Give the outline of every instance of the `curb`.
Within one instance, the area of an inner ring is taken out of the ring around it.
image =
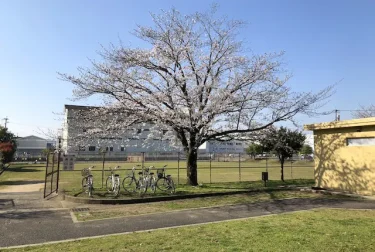
[[[62,191],[62,198],[67,201],[76,203],[91,204],[128,204],[145,203],[167,201],[171,201],[176,200],[196,198],[209,197],[221,196],[230,195],[252,193],[266,192],[273,191],[284,191],[301,190],[301,188],[295,187],[287,187],[283,188],[270,188],[260,189],[246,190],[226,192],[208,193],[191,194],[183,195],[175,195],[163,196],[151,197],[128,199],[102,199],[80,198],[64,194],[66,193]]]
[[[317,193],[327,195],[345,196],[347,197],[364,199],[369,200],[374,200],[374,199],[368,196],[356,194],[349,193],[337,191],[333,191],[325,189],[318,189],[304,188],[299,190],[306,192]]]

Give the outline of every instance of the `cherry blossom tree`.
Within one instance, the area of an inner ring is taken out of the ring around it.
[[[100,51],[101,61],[92,61],[92,66],[88,68],[78,68],[78,75],[60,74],[60,78],[76,85],[73,94],[74,98],[81,99],[97,95],[103,100],[103,107],[93,109],[81,116],[81,122],[90,126],[86,132],[87,136],[130,133],[129,129],[138,124],[149,123],[160,129],[166,130],[173,142],[182,148],[187,158],[187,184],[197,185],[197,148],[206,141],[217,140],[245,139],[279,121],[292,120],[296,114],[316,115],[322,103],[331,93],[332,86],[317,92],[295,93],[285,84],[290,77],[282,68],[281,53],[254,55],[244,50],[244,45],[238,38],[239,29],[245,24],[240,21],[216,17],[215,8],[207,12],[184,15],[174,9],[163,11],[158,15],[152,14],[154,26],[138,26],[133,33],[139,40],[149,43],[149,48],[133,48],[122,45],[112,45]]]
[[[352,114],[353,117],[356,118],[362,118],[375,117],[375,105],[370,104],[372,105],[367,106],[369,107],[362,106],[361,105],[359,110],[355,110]]]

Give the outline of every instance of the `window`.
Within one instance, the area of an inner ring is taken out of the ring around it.
[[[236,143],[236,145],[242,145],[242,143]]]
[[[108,152],[108,147],[106,147],[106,152]]]
[[[79,151],[85,151],[86,147],[85,149],[85,146],[80,146],[79,149]]]
[[[229,145],[233,145],[233,143],[226,143]]]
[[[121,146],[120,151],[123,152],[125,148],[123,147],[125,146]]]
[[[137,134],[140,134],[142,130],[143,129],[137,129]]]
[[[110,147],[109,149],[112,153],[113,151],[113,147]]]
[[[89,151],[95,151],[95,146],[89,146]]]
[[[151,131],[149,129],[145,129],[142,131]]]
[[[370,138],[347,138],[347,146],[375,146],[375,138],[371,137],[373,138],[368,137]]]

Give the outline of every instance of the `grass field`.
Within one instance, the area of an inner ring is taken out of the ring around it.
[[[348,199],[348,197],[319,194],[299,191],[267,191],[265,192],[254,192],[243,194],[228,195],[217,197],[210,197],[190,199],[178,200],[163,202],[143,203],[139,204],[119,205],[109,207],[105,206],[90,207],[89,212],[78,212],[74,213],[79,221],[98,220],[96,219],[112,218],[130,216],[154,213],[168,212],[176,210],[218,206],[238,204],[243,204],[256,203],[283,199],[298,198],[343,198]]]
[[[270,180],[280,180],[280,166],[278,162],[272,161],[267,163],[267,167],[265,161],[253,161],[241,162],[241,168],[238,162],[212,162],[210,167],[210,163],[206,161],[198,162],[198,182],[201,184],[223,182],[231,182],[246,181],[256,181],[261,179],[261,172],[268,170]],[[290,162],[286,164],[284,174],[286,180],[291,179],[314,179],[314,162],[297,161],[290,166]],[[176,161],[154,162],[145,162],[146,167],[153,165],[157,168],[161,168],[163,165],[167,165],[167,174],[171,174],[175,182],[183,185],[186,181],[186,169],[184,161],[179,163],[180,168],[178,170],[178,164]],[[80,183],[80,172],[83,168],[95,165],[94,173],[95,181],[99,181],[101,186],[101,171],[102,165],[100,162],[92,163],[87,163],[83,162],[75,164],[75,171],[67,171],[63,172],[62,179],[76,177],[77,181],[75,183]],[[124,163],[107,162],[104,167],[105,171],[105,178],[109,175],[108,169],[118,165],[122,168],[117,172],[122,178],[130,173],[130,169],[137,163]],[[68,174],[70,173],[77,173],[74,175]]]
[[[373,238],[375,231],[375,210],[337,210],[322,209],[292,213],[249,219],[202,225],[139,233],[132,233],[124,235],[115,235],[107,237],[88,239],[62,243],[16,249],[13,251],[186,251],[190,252],[195,251],[302,251],[357,251],[366,252],[375,251],[375,242]]]
[[[35,181],[44,182],[45,176],[45,164],[12,164],[9,168],[0,175],[0,188],[3,188],[9,185],[18,185],[27,183],[29,181]]]

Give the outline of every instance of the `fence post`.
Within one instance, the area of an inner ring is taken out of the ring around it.
[[[292,157],[291,164],[291,179],[293,179],[293,174],[292,170],[293,166],[292,167],[293,162],[293,158]]]
[[[241,159],[241,155],[239,152],[239,180],[241,183],[241,162],[240,157]]]
[[[59,186],[59,182],[60,168],[60,163],[61,147],[61,136],[59,136],[58,139],[58,158],[57,163],[58,161],[57,168],[57,176],[56,189],[56,193],[58,193]]]
[[[103,150],[102,153],[102,162],[103,160],[102,165],[102,189],[104,186],[104,171],[105,161],[105,157],[106,151]]]
[[[210,167],[209,165],[210,171],[210,185],[212,183],[211,179],[212,173],[212,164],[211,166],[212,159],[212,155],[210,152]]]
[[[180,169],[179,170],[180,166],[180,152],[178,152],[178,168],[177,166],[178,171],[176,172],[178,172],[177,181],[177,185],[179,185],[180,171],[179,173]]]

